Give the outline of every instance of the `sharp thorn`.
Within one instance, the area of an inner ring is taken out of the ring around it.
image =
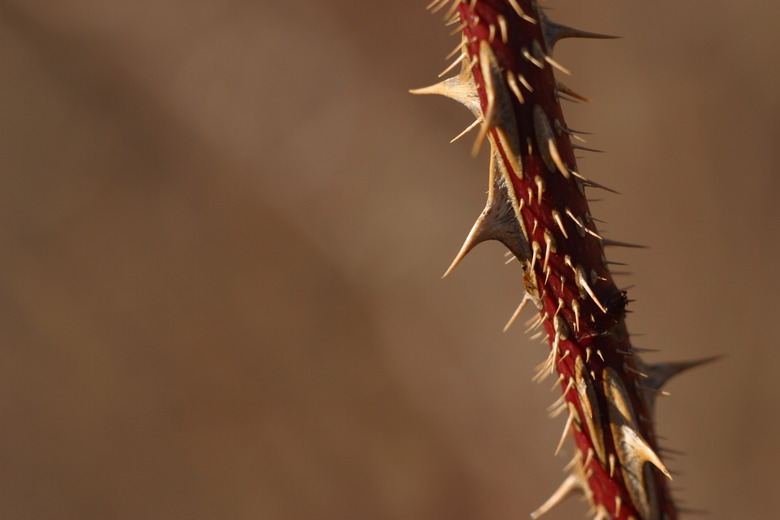
[[[665,383],[673,377],[687,370],[721,359],[723,355],[719,355],[701,359],[679,362],[661,363],[642,366],[642,371],[648,375],[645,385],[656,390],[660,390]]]
[[[620,247],[637,248],[641,248],[646,249],[649,247],[647,246],[634,244],[623,242],[613,240],[605,238],[601,238],[602,245],[606,247],[611,246]]]
[[[512,316],[504,327],[503,331],[506,332],[514,322],[527,304],[531,299],[530,293],[525,293],[523,299],[514,312]]]
[[[553,22],[546,18],[543,18],[543,31],[545,39],[549,49],[552,49],[557,42],[565,38],[580,38],[603,39],[615,39],[620,37],[590,32],[577,29]]]
[[[589,103],[590,101],[589,99],[566,86],[566,85],[559,81],[556,81],[556,88],[559,94],[562,94],[583,102]]]
[[[450,143],[453,143],[465,135],[470,131],[483,122],[483,118],[479,117],[465,129],[459,134],[450,141]]]
[[[574,474],[570,474],[553,494],[550,498],[530,515],[533,520],[537,519],[548,512],[576,491],[582,491],[582,484],[579,477]]]

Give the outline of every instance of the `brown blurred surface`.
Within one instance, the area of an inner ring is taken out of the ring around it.
[[[447,144],[469,121],[465,110],[446,100],[411,97],[406,90],[433,83],[455,38],[417,2],[123,2],[35,1],[0,2],[0,348],[0,519],[523,519],[556,488],[569,452],[553,458],[563,420],[548,420],[544,410],[557,395],[529,380],[546,349],[523,336],[522,326],[500,333],[521,295],[518,265],[504,266],[501,247],[482,245],[446,280],[439,279],[483,205],[487,176],[486,155],[469,159],[470,138]],[[770,518],[780,510],[776,486],[780,349],[777,205],[780,119],[780,5],[773,2],[643,2],[558,0],[550,14],[562,23],[625,36],[619,41],[563,42],[555,56],[576,74],[566,82],[593,102],[566,108],[570,126],[596,133],[588,143],[609,153],[582,159],[580,171],[624,193],[606,196],[592,208],[613,238],[652,245],[648,251],[613,251],[611,258],[631,263],[632,331],[644,333],[636,345],[663,351],[648,358],[656,361],[726,354],[726,359],[674,381],[659,408],[659,429],[670,447],[687,452],[670,463],[685,506],[709,510],[713,519]],[[549,515],[551,519],[582,518],[586,507],[575,500]]]

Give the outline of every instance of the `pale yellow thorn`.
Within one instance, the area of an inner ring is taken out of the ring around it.
[[[514,322],[525,307],[531,299],[531,296],[527,293],[525,293],[523,298],[521,302],[518,306],[509,320],[503,329],[504,332],[506,332]]]
[[[570,71],[564,67],[559,63],[549,56],[545,56],[545,61],[546,61],[552,66],[563,73],[567,75],[572,75]]]
[[[574,416],[570,414],[565,424],[564,429],[557,447],[554,453],[555,456],[557,456],[564,443],[564,442],[571,430],[572,425]]]
[[[549,138],[547,143],[549,152],[552,159],[558,169],[563,176],[568,179],[570,176],[570,170],[565,164],[561,157],[554,139],[553,138]]]
[[[522,48],[521,53],[526,60],[527,60],[539,68],[542,69],[544,68],[544,63],[543,63],[534,57],[527,48]]]
[[[655,452],[639,434],[633,429],[627,425],[620,425],[620,442],[625,443],[632,456],[636,457],[642,462],[649,462],[658,468],[669,480],[674,480],[668,470]]]
[[[573,493],[577,491],[582,491],[582,484],[578,476],[574,474],[570,474],[547,501],[546,501],[530,515],[533,520],[537,519],[548,512],[564,500]]]
[[[447,74],[466,58],[466,54],[462,53],[459,57],[455,59],[452,63],[439,74],[438,77],[441,77]]]
[[[543,271],[547,272],[551,252],[554,251],[555,247],[553,241],[552,235],[547,230],[544,235],[545,245],[545,253],[543,263]]]
[[[518,79],[521,83],[529,92],[533,92],[534,90],[530,84],[524,76],[518,73]]]
[[[497,15],[497,22],[498,22],[501,35],[501,40],[505,45],[508,41],[508,30],[506,18],[502,15]]]
[[[555,221],[562,233],[564,237],[564,238],[568,239],[568,235],[565,228],[561,217],[559,212],[557,210],[553,210],[552,213],[553,220]]]
[[[614,454],[610,453],[608,457],[609,461],[609,474],[610,478],[612,478],[614,473],[615,467],[616,458]]]
[[[586,292],[596,304],[602,312],[606,313],[607,311],[605,307],[601,303],[596,296],[592,289],[589,285],[586,277],[581,266],[576,269],[576,281],[578,286]]]
[[[511,90],[515,95],[518,100],[521,104],[524,104],[525,100],[521,90],[520,89],[514,74],[510,72],[507,75],[507,82]]]
[[[508,0],[509,4],[518,15],[523,19],[531,23],[536,24],[537,22],[535,19],[526,14],[517,2],[517,0]]]
[[[465,135],[470,131],[483,122],[483,118],[479,117],[465,129],[459,134],[450,141],[450,143],[453,143]]]
[[[449,0],[433,0],[426,8],[426,10],[431,10],[432,14],[437,12],[444,7],[451,1]]]
[[[461,24],[452,31],[451,30],[450,36],[453,36],[457,34],[467,27],[468,27],[468,23],[464,22]]]
[[[448,60],[455,56],[455,54],[459,51],[461,51],[467,46],[468,42],[466,39],[462,39],[461,43],[457,46],[445,56],[445,60]]]

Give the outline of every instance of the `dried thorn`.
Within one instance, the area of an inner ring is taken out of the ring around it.
[[[567,389],[571,388],[571,378],[569,378],[569,383],[564,391],[552,404],[547,407],[547,411],[549,412],[560,407],[566,405],[566,395]],[[542,367],[538,366],[536,368],[537,370]]]
[[[570,474],[548,500],[537,509],[530,515],[533,520],[537,519],[548,512],[576,491],[583,491],[583,485],[578,476],[574,474]]]
[[[619,437],[621,445],[625,447],[628,455],[639,463],[637,468],[641,469],[643,463],[649,462],[658,468],[669,480],[673,480],[672,476],[658,456],[642,437],[632,428],[626,425],[621,425],[620,430]]]
[[[556,97],[561,100],[570,102],[576,104],[580,103],[582,101],[581,100],[574,97],[572,97],[561,91],[557,90],[556,91]]]
[[[462,39],[461,43],[457,46],[445,56],[445,60],[448,60],[454,57],[456,53],[463,50],[468,45],[468,41],[466,39]]]
[[[459,4],[461,3],[461,0],[454,0],[449,10],[445,13],[444,18],[447,19],[453,16],[457,12]]]
[[[564,67],[550,56],[549,55],[545,55],[544,59],[554,68],[567,75],[571,76],[572,74],[569,70]]]
[[[587,103],[591,102],[589,99],[573,90],[561,82],[556,80],[556,89],[559,95],[569,96],[574,99],[569,100],[571,101],[581,101]]]
[[[582,178],[580,179],[586,187],[596,188],[600,189],[616,194],[620,195],[620,192],[601,184],[596,182],[589,179]],[[594,199],[593,202],[600,202],[602,199]]]
[[[568,134],[573,136],[576,135],[593,135],[592,133],[583,131],[576,130],[568,127],[562,127],[562,130]]]
[[[720,355],[701,359],[682,362],[661,363],[641,366],[648,374],[647,386],[658,390],[670,379],[680,373],[693,368],[721,359],[724,356]]]
[[[520,18],[525,20],[533,24],[537,24],[537,20],[526,14],[517,2],[516,0],[508,0],[510,5]]]
[[[526,335],[527,334],[531,332],[537,328],[543,323],[544,319],[540,316],[537,317],[537,318],[531,326],[525,330]]]
[[[603,240],[603,237],[597,233],[586,226],[582,228],[585,230],[584,231],[594,237],[599,240]]]
[[[580,330],[580,306],[579,302],[575,299],[576,300],[572,300],[571,305],[575,318],[575,322],[574,324],[575,330],[578,334]]]
[[[447,27],[453,25],[462,21],[461,18],[460,13],[456,13],[447,20],[444,25]]]
[[[530,92],[534,92],[534,89],[524,76],[518,73],[518,79],[523,86]]]
[[[569,170],[571,174],[581,180],[585,186],[598,188],[612,193],[621,194],[617,191],[605,186],[595,182],[581,175],[577,172],[573,170]],[[591,202],[598,202],[602,199],[587,199]]]
[[[567,472],[573,469],[576,464],[582,460],[582,456],[580,452],[576,451],[572,459],[563,467],[563,472]]]
[[[433,0],[426,8],[426,10],[430,10],[433,15],[440,10],[448,4],[452,0]]]
[[[533,109],[533,121],[536,140],[541,155],[544,163],[548,170],[553,171],[558,170],[565,178],[569,179],[571,170],[567,167],[562,158],[557,147],[555,136],[549,119],[540,105],[535,105]]]
[[[550,392],[554,391],[557,387],[558,388],[565,377],[563,374],[559,374],[559,376],[553,384],[550,389]]]
[[[534,270],[535,264],[541,250],[541,247],[537,241],[533,241],[531,245],[532,252],[531,257],[532,255],[531,263],[529,269],[532,273]]]
[[[544,318],[540,314],[536,314],[527,320],[524,324],[526,327],[530,327],[532,328],[528,331],[532,330],[537,327]]]
[[[460,63],[466,58],[466,54],[464,53],[457,58],[446,68],[438,75],[438,77],[442,77],[448,73],[452,70]]]
[[[576,270],[575,269],[576,276],[575,280],[579,288],[590,296],[602,312],[607,313],[606,309],[601,303],[596,296],[589,284],[586,276],[581,266],[578,266]]]
[[[526,48],[522,48],[521,51],[522,56],[528,61],[540,69],[544,69],[544,63],[542,62],[532,55],[530,51]]]
[[[489,24],[489,31],[488,42],[492,44],[494,42],[496,31],[496,26],[492,24]]]
[[[468,108],[476,118],[482,118],[482,112],[478,93],[472,75],[471,77],[470,68],[475,61],[471,61],[468,67],[463,67],[459,75],[442,81],[434,85],[418,89],[412,89],[409,93],[423,95],[442,95],[458,102],[462,104]]]
[[[502,15],[497,15],[497,21],[499,25],[499,28],[501,36],[501,40],[505,45],[508,41],[508,30],[506,18]]]
[[[525,259],[530,256],[515,206],[512,202],[514,194],[510,192],[506,180],[507,172],[502,168],[496,153],[491,154],[490,183],[488,199],[485,207],[472,228],[463,245],[450,266],[442,277],[446,277],[475,246],[487,240],[498,240],[508,248],[516,257]]]
[[[552,215],[553,219],[561,231],[562,235],[563,233],[564,238],[568,239],[568,234],[566,230],[562,220],[560,214],[557,210],[553,210]]]
[[[505,326],[503,330],[505,333],[517,318],[522,310],[524,309],[528,302],[532,299],[529,293],[525,293],[523,298],[521,302],[516,309],[510,319]]]
[[[453,36],[459,33],[469,25],[465,21],[458,26],[448,35]]]
[[[483,79],[486,98],[486,107],[484,111],[484,122],[476,139],[472,152],[472,156],[476,156],[489,130],[495,126],[499,126],[505,129],[517,127],[512,112],[505,107],[512,102],[505,88],[503,74],[499,62],[487,41],[482,41],[480,45],[479,58],[481,71]],[[519,146],[515,143],[514,149]],[[518,137],[514,136],[515,142]]]
[[[563,412],[563,410],[567,409],[567,406],[565,402],[564,404],[553,410],[549,412],[548,411],[548,416],[553,419],[555,418]],[[537,374],[538,378],[539,374]]]
[[[670,394],[669,392],[661,390],[651,387],[643,385],[637,385],[637,389],[638,388],[643,391],[649,392],[657,396],[669,396]]]
[[[545,190],[545,181],[541,176],[537,175],[534,179],[534,181],[537,186],[537,206],[541,206],[542,202],[542,198]]]
[[[635,369],[631,367],[625,363],[623,363],[623,367],[622,367],[625,371],[633,373],[643,378],[648,379],[649,375],[639,370]]]
[[[616,458],[614,454],[610,453],[608,457],[609,463],[609,474],[610,478],[614,478],[613,477],[615,466]]]
[[[574,415],[570,414],[567,419],[559,442],[554,453],[556,457],[563,445],[566,438],[571,431]]]
[[[591,511],[592,516],[592,520],[609,520],[613,517],[605,507],[600,505],[596,508]]]
[[[518,100],[520,104],[524,104],[525,100],[521,90],[518,84],[514,74],[511,72],[507,72],[507,82],[511,90]]]
[[[544,35],[548,48],[552,49],[557,42],[565,38],[580,38],[603,39],[614,39],[620,37],[584,31],[553,22],[544,17],[542,26]]]
[[[450,141],[450,145],[456,141],[465,135],[484,121],[483,117],[479,117],[465,129],[459,134]]]
[[[571,146],[575,149],[592,152],[599,153],[606,153],[602,150],[596,149],[582,146],[574,144]]]
[[[646,249],[649,247],[647,246],[617,241],[605,238],[601,239],[603,246],[607,247],[612,246],[617,247],[640,248]]]
[[[592,448],[588,448],[587,454],[584,462],[583,463],[583,468],[587,468],[592,461],[594,457],[595,452]]]
[[[565,405],[565,391],[564,394],[560,396],[557,400],[547,407],[547,411],[550,412],[560,407],[561,406]]]
[[[544,237],[545,243],[545,253],[543,263],[543,271],[548,272],[548,264],[550,257],[551,252],[556,252],[556,245],[554,239],[552,235],[549,231],[545,231]]]

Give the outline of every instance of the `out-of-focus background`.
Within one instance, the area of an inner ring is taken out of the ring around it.
[[[0,517],[4,519],[525,519],[559,484],[572,449],[553,457],[564,419],[548,420],[545,409],[559,394],[529,380],[548,348],[525,337],[522,325],[500,332],[522,295],[518,265],[505,266],[500,245],[481,245],[445,280],[439,280],[483,206],[487,184],[487,156],[469,159],[470,138],[446,143],[471,121],[466,110],[445,99],[412,97],[406,89],[432,84],[457,40],[420,2],[102,1],[8,0],[0,4]],[[614,250],[610,259],[630,262],[631,328],[640,347],[661,349],[648,360],[680,360],[725,353],[724,360],[675,380],[659,407],[659,428],[668,446],[687,453],[669,462],[684,506],[711,511],[710,519],[769,518],[780,509],[777,487],[780,336],[778,295],[780,120],[780,3],[755,0],[646,2],[557,0],[544,3],[555,20],[589,30],[623,35],[620,41],[562,41],[555,56],[575,73],[566,83],[592,101],[566,107],[569,126],[594,133],[588,144],[609,152],[581,159],[580,171],[623,195],[595,193],[593,212],[611,238],[651,245],[650,250]],[[550,519],[582,518],[587,506],[574,500],[549,515]]]

